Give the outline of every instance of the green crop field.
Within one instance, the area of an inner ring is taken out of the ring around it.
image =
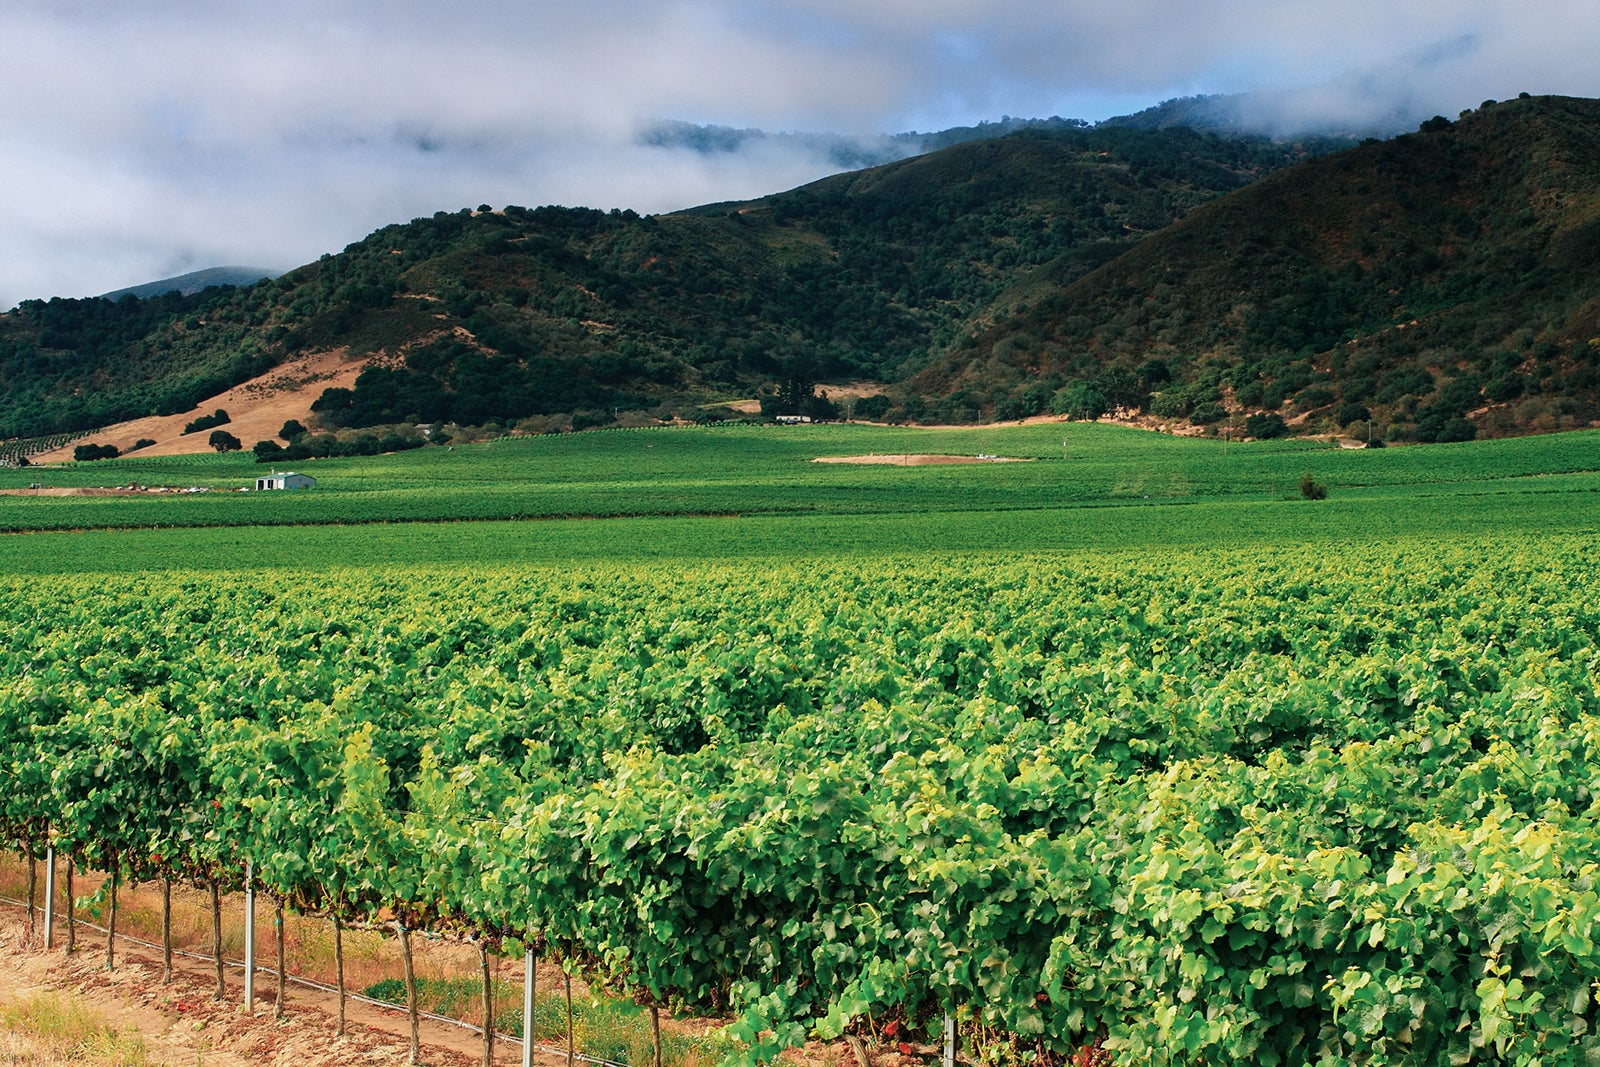
[[[1049,425],[940,431],[851,426],[654,429],[514,439],[364,459],[321,460],[304,466],[320,480],[314,491],[284,493],[235,492],[265,469],[238,455],[132,460],[0,472],[0,488],[139,485],[210,488],[210,493],[108,497],[0,497],[0,531],[73,530],[61,536],[0,538],[0,569],[37,572],[158,567],[285,567],[453,562],[949,551],[1011,551],[1378,537],[1538,529],[1592,530],[1600,488],[1600,434],[1589,432],[1411,449],[1345,450],[1311,442],[1229,442],[1169,437],[1102,424]],[[1007,455],[1027,462],[939,466],[822,464],[814,458],[875,454]],[[1329,500],[1300,500],[1296,483],[1307,472],[1330,488]]]
[[[242,573],[0,578],[0,757],[12,775],[0,799],[0,833],[16,849],[52,844],[103,870],[234,886],[248,858],[263,889],[308,911],[528,941],[611,986],[682,1011],[732,1014],[730,1057],[760,1057],[813,1036],[934,1037],[946,1011],[981,1061],[1057,1063],[1099,1048],[1125,1063],[1583,1063],[1596,1052],[1600,743],[1600,619],[1587,592],[1600,580],[1600,546],[1590,534],[1006,556],[347,570],[296,583]]]
[[[1600,1058],[1600,829],[1600,433],[1378,451],[1178,439],[1102,425],[952,431],[824,427],[607,431],[312,464],[314,491],[233,494],[261,468],[232,455],[4,472],[15,483],[212,485],[217,492],[169,497],[0,497],[0,760],[13,774],[0,796],[0,841],[22,852],[52,845],[104,869],[234,887],[248,859],[262,888],[309,912],[529,944],[644,1002],[733,1019],[720,1050],[747,1063],[814,1037],[934,1042],[948,1013],[971,1060],[984,1063],[1583,1064]],[[1005,454],[1030,461],[959,466],[824,466],[814,457],[871,453]],[[1326,500],[1301,497],[1305,473],[1329,488]]]

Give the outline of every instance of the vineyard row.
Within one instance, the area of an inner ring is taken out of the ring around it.
[[[976,1057],[1053,1061],[1097,1047],[1128,1063],[1439,1063],[1491,1056],[1522,1064],[1580,1062],[1596,1054],[1600,844],[1600,612],[1585,593],[1600,581],[1600,552],[1591,538],[1123,556],[555,572],[539,570],[333,574],[293,590],[230,577],[12,584],[0,599],[0,760],[15,772],[0,800],[0,836],[20,851],[56,850],[123,876],[238,888],[248,863],[261,890],[291,909],[526,946],[649,1004],[729,1017],[730,1057],[758,1060],[812,1037],[899,1032],[934,1038],[945,1014],[962,1021]]]

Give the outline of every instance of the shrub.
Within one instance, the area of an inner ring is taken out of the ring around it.
[[[1314,385],[1303,389],[1296,398],[1296,407],[1302,411],[1308,411],[1330,405],[1334,402],[1335,397],[1333,391],[1326,386]]]
[[[1288,428],[1283,418],[1279,415],[1273,413],[1249,415],[1245,422],[1245,431],[1248,436],[1262,440],[1283,437],[1287,432]]]
[[[1321,500],[1326,498],[1328,490],[1325,485],[1315,480],[1311,472],[1306,472],[1301,478],[1298,485],[1302,497],[1308,500]]]
[[[1024,407],[1028,416],[1040,415],[1048,412],[1056,387],[1047,382],[1036,382],[1026,387],[1021,396]]]
[[[1020,396],[1001,396],[995,399],[992,413],[994,421],[1012,421],[1026,418],[1029,414],[1023,401]]]
[[[881,421],[887,413],[891,405],[891,399],[886,395],[879,394],[861,397],[855,400],[852,409],[853,418],[869,421]]]
[[[154,445],[157,442],[153,439],[146,438],[142,438],[135,441],[130,447],[129,451],[133,451]]]
[[[981,412],[977,398],[969,390],[961,390],[941,400],[937,408],[938,418],[943,422],[955,424],[967,424],[979,422]]]
[[[1175,389],[1169,389],[1152,396],[1149,405],[1149,410],[1152,414],[1166,418],[1186,418],[1193,414],[1198,403],[1191,386]]]
[[[1108,401],[1100,389],[1091,382],[1080,380],[1062,388],[1052,397],[1050,412],[1078,420],[1096,420],[1107,411]]]
[[[258,462],[291,462],[310,458],[367,456],[404,451],[423,447],[426,442],[422,437],[389,432],[380,436],[374,433],[361,433],[344,440],[330,434],[302,434],[286,448],[270,440],[258,441],[252,450]],[[433,439],[439,442],[448,441],[450,436],[436,431]]]
[[[1525,392],[1526,384],[1524,380],[1520,375],[1513,373],[1491,380],[1484,388],[1484,393],[1490,400],[1498,402],[1508,402],[1519,397]]]
[[[1348,426],[1353,423],[1370,421],[1370,410],[1362,404],[1350,401],[1344,401],[1338,407],[1335,414],[1335,422],[1342,426]]]
[[[219,408],[212,414],[208,416],[200,416],[186,425],[183,431],[185,435],[210,429],[229,423],[231,419],[225,410]]]

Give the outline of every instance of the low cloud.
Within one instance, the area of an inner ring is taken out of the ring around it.
[[[89,294],[222,262],[286,268],[338,249],[386,223],[464,206],[560,203],[659,211],[777,191],[839,169],[839,155],[825,138],[755,138],[721,153],[640,137],[664,120],[863,137],[913,129],[932,130],[1010,115],[1103,118],[1183,94],[1248,92],[1275,94],[1262,122],[1350,121],[1391,112],[1446,113],[1521,91],[1600,95],[1587,45],[1600,29],[1600,11],[1575,0],[1513,6],[1506,0],[1439,0],[1424,7],[1359,0],[1335,8],[1253,0],[1202,0],[1176,9],[1164,0],[997,3],[981,0],[660,0],[514,0],[386,0],[195,7],[192,3],[18,0],[0,14],[0,97],[0,308],[30,297]]]

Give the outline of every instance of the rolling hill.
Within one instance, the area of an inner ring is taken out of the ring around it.
[[[1174,417],[1274,412],[1330,427],[1370,417],[1401,441],[1570,427],[1594,420],[1600,377],[1600,101],[1530,97],[1486,106],[1453,122],[1433,119],[1418,132],[1307,162],[1203,207],[1087,276],[1061,261],[1018,283],[996,303],[989,319],[912,383],[927,394],[1022,386],[1040,379],[1112,387],[1159,363],[1164,407]]]
[[[754,201],[661,216],[550,207],[460,210],[385,228],[341,252],[249,288],[139,301],[28,301],[0,319],[0,436],[21,436],[92,428],[132,417],[185,412],[293,357],[341,349],[367,366],[354,389],[327,396],[317,415],[327,424],[353,426],[384,422],[556,420],[567,426],[609,421],[618,410],[681,412],[715,400],[750,396],[762,386],[861,377],[897,382],[936,357],[970,317],[1020,278],[1053,261],[1070,275],[1084,272],[1206,202],[1306,156],[1305,147],[1166,131],[1069,128],[977,141]]]
[[[1138,407],[1165,419],[1263,435],[1313,429],[1425,442],[1587,425],[1596,415],[1600,338],[1600,101],[1529,97],[1426,123],[1418,132],[1324,156],[1328,142],[1290,144],[1169,129],[1033,128],[831,178],[773,196],[659,216],[565,208],[463,209],[384,228],[340,253],[247,288],[123,301],[30,301],[0,319],[0,436],[94,428],[131,417],[185,413],[289,360],[340,352],[347,384],[322,392],[309,414],[331,429],[432,421],[556,430],[625,421],[714,417],[717,404],[762,393],[771,407],[812,405],[813,384],[865,379],[888,384],[888,396],[856,408],[866,416],[949,423]]]
[[[275,277],[281,272],[260,268],[237,266],[223,266],[203,269],[172,277],[123,288],[102,295],[102,299],[115,301],[127,296],[145,299],[174,292],[192,296],[214,286],[221,287],[247,286],[261,280]]]

